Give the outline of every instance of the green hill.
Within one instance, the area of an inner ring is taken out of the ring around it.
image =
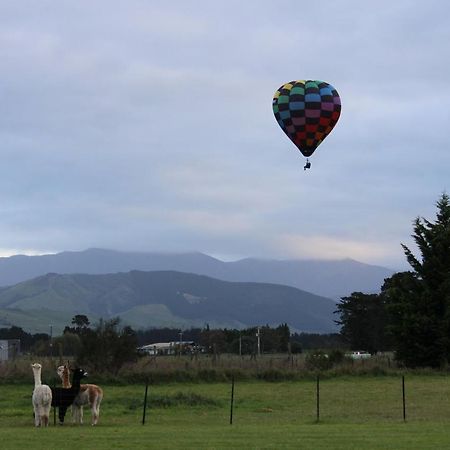
[[[85,314],[92,320],[120,316],[124,322],[136,328],[146,328],[160,326],[171,326],[185,328],[192,326],[203,326],[207,322],[210,326],[233,327],[242,327],[265,324],[274,325],[287,322],[293,330],[311,332],[330,332],[335,330],[333,315],[336,305],[332,300],[291,287],[265,283],[226,282],[205,276],[171,271],[156,271],[152,272],[133,271],[125,273],[98,275],[75,274],[71,275],[49,274],[0,290],[0,325],[14,324],[31,331],[48,331],[49,323],[53,324],[55,332],[60,332],[75,314]]]

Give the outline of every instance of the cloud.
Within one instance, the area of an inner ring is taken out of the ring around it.
[[[234,0],[198,3],[190,0],[165,3],[130,1],[125,3],[100,1],[34,2],[26,1],[0,4],[0,63],[2,87],[0,94],[0,174],[1,246],[4,251],[52,251],[104,246],[123,249],[170,250],[190,249],[219,254],[248,256],[349,257],[399,264],[400,243],[410,238],[411,222],[417,215],[433,216],[435,199],[448,187],[448,138],[445,132],[450,118],[450,97],[445,87],[449,76],[450,34],[449,5],[437,0],[411,8],[410,2],[383,0],[370,6],[354,0],[299,5],[292,0],[281,6],[266,0],[255,5]],[[340,122],[312,157],[312,170],[303,172],[303,157],[277,126],[271,110],[272,93],[284,82],[302,78],[320,78],[333,84],[341,95],[343,106]]]
[[[344,255],[353,259],[370,263],[379,263],[383,261],[398,261],[398,257],[401,252],[400,245],[398,251],[395,251],[390,244],[379,240],[370,241],[364,240],[357,240],[348,238],[314,235],[305,236],[301,235],[281,235],[276,242],[276,247],[282,250],[282,253],[287,254],[292,258],[309,259],[342,259]]]

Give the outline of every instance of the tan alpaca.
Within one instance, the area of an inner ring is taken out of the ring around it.
[[[42,426],[47,427],[49,422],[49,416],[51,408],[52,398],[52,391],[48,385],[43,385],[41,381],[41,371],[42,367],[40,363],[35,363],[31,365],[33,372],[35,385],[32,397],[32,402],[34,410],[35,426],[37,427]]]
[[[89,405],[91,409],[91,422],[94,427],[98,422],[100,410],[100,406],[103,396],[103,391],[99,386],[92,384],[82,384],[78,395],[76,396],[72,405],[72,415],[74,423],[83,424],[83,406]],[[70,377],[70,372],[68,364],[57,367],[57,374],[61,379],[64,388],[71,388]]]

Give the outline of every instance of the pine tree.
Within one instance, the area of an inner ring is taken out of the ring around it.
[[[382,290],[387,305],[390,318],[390,330],[396,342],[397,358],[409,366],[426,366],[437,367],[447,364],[450,360],[450,200],[448,195],[444,193],[436,204],[437,208],[436,221],[432,222],[424,218],[417,218],[414,222],[413,232],[412,236],[417,246],[421,256],[417,258],[406,245],[402,244],[407,260],[413,271],[397,274],[387,280]]]
[[[354,350],[365,350],[371,353],[374,353],[388,349],[389,343],[385,334],[386,322],[386,315],[384,301],[384,297],[377,294],[366,294],[359,292],[354,292],[350,296],[341,298],[341,302],[337,306],[337,313],[341,318],[335,322],[342,326],[340,333],[346,343]]]

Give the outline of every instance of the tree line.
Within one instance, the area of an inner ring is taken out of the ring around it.
[[[258,343],[260,352],[265,353],[288,352],[290,341],[290,330],[288,324],[282,324],[276,327],[271,327],[267,325],[259,327],[251,327],[244,329],[211,329],[208,324],[203,328],[193,328],[186,330],[173,329],[169,328],[158,329],[156,328],[137,332],[138,342],[142,345],[158,342],[187,341],[193,341],[204,349],[208,353],[227,353],[256,354],[258,351]]]
[[[21,328],[16,326],[12,326],[8,328],[0,328],[0,339],[5,340],[20,339],[20,344],[21,352],[27,352],[31,351],[38,342],[48,342],[50,338],[49,334],[44,333],[40,333],[32,334],[25,331]]]
[[[43,333],[31,334],[16,326],[0,329],[0,339],[20,339],[22,352],[45,356],[75,356],[78,363],[88,365],[94,368],[105,366],[112,367],[119,367],[128,361],[133,361],[137,356],[136,350],[139,346],[161,342],[194,341],[204,352],[213,354],[230,353],[245,355],[254,355],[258,353],[258,340],[260,353],[301,353],[305,350],[342,348],[344,342],[339,334],[292,333],[287,323],[272,327],[268,325],[243,329],[213,329],[209,327],[184,329],[165,327],[134,331],[130,326],[122,326],[119,318],[100,320],[98,324],[92,325],[88,317],[80,314],[73,317],[70,325],[66,326],[62,335],[51,338],[49,334]]]
[[[395,351],[396,359],[408,367],[445,367],[450,361],[450,197],[444,192],[437,202],[436,221],[431,221],[421,217],[416,218],[413,224],[413,238],[421,256],[415,256],[412,250],[405,245],[401,244],[411,270],[398,273],[386,279],[379,294],[371,294],[356,292],[347,297],[343,297],[337,307],[339,318],[336,322],[341,326],[341,334],[345,342],[353,349],[364,349],[372,353],[390,350]]]

